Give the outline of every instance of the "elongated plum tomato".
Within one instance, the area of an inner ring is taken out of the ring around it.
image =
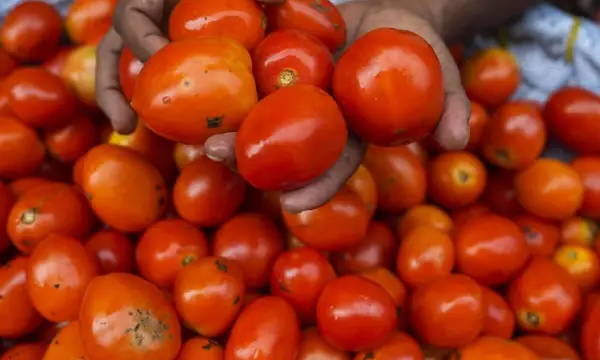
[[[131,105],[149,128],[163,137],[179,142],[195,144],[203,143],[210,135],[238,130],[240,124],[257,102],[257,93],[253,75],[251,58],[247,50],[234,40],[223,38],[204,37],[190,38],[173,42],[160,50],[146,62],[136,81]]]
[[[284,88],[268,96],[255,106],[242,124],[237,134],[235,148],[238,170],[241,176],[249,183],[256,188],[269,191],[286,190],[303,186],[321,175],[335,163],[341,155],[346,144],[347,130],[344,118],[334,99],[324,91],[312,85],[298,85],[292,87]]]
[[[325,90],[330,89],[334,66],[333,56],[324,44],[314,37],[299,30],[289,29],[275,32],[268,35],[255,49],[253,59],[253,67],[260,95],[267,95],[280,88],[298,84],[310,84]]]
[[[419,36],[411,32],[386,28],[379,28],[368,33],[360,38],[351,45],[340,59],[334,71],[333,84],[333,93],[345,115],[350,127],[365,140],[379,146],[397,145],[419,140],[427,136],[439,121],[444,105],[444,94],[441,68],[438,58],[429,44]]]

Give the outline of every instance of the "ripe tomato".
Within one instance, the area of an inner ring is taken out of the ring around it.
[[[261,6],[254,0],[230,0],[226,2],[209,2],[190,0],[182,0],[177,3],[169,17],[169,37],[173,41],[189,38],[194,38],[212,36],[229,38],[238,42],[251,52],[263,39],[265,35],[266,19]]]
[[[516,322],[515,317],[510,307],[504,298],[497,292],[489,288],[482,286],[483,304],[484,304],[485,312],[484,326],[481,334],[484,335],[495,336],[507,339],[511,339],[513,337]]]
[[[208,255],[208,245],[207,240],[203,232],[185,221],[178,219],[166,219],[155,223],[145,230],[136,247],[136,263],[140,274],[147,280],[162,288],[170,288],[173,284],[178,273],[185,267],[195,261]]]
[[[490,208],[482,203],[476,202],[472,204],[452,211],[451,216],[454,223],[455,229],[462,227],[466,223],[472,219],[492,212]]]
[[[144,65],[141,61],[134,57],[133,53],[128,47],[124,47],[121,53],[119,64],[119,77],[121,89],[124,95],[129,102],[133,96],[134,87],[140,72]]]
[[[252,65],[250,55],[238,42],[225,38],[204,37],[187,39],[174,42],[155,53],[144,65],[135,83],[132,101],[132,106],[147,126],[160,135],[174,141],[195,144],[203,143],[210,135],[238,130],[240,124],[257,102],[257,93],[252,71]]]
[[[17,256],[0,267],[0,318],[2,318],[2,322],[0,322],[0,337],[7,339],[16,339],[30,333],[38,327],[42,322],[42,318],[33,305],[26,286],[26,274],[29,258]]]
[[[204,257],[181,269],[177,275],[173,289],[173,293],[176,309],[188,328],[192,329],[202,336],[215,337],[225,334],[232,326],[242,306],[242,300],[245,295],[245,286],[243,269],[236,261],[215,257]]]
[[[345,51],[335,67],[333,78],[333,92],[345,115],[350,127],[359,135],[370,143],[381,146],[400,145],[425,138],[434,128],[440,119],[444,105],[444,94],[440,63],[434,51],[426,41],[412,32],[387,28],[379,28],[368,33],[357,40]],[[386,58],[385,64],[378,61],[383,54],[396,54]],[[403,93],[403,101],[396,101],[399,93]]]
[[[16,60],[12,58],[10,54],[3,47],[1,48],[0,49],[0,79],[4,78],[17,68],[18,64]]]
[[[46,351],[46,346],[41,343],[21,343],[11,348],[3,354],[0,360],[39,360],[43,358]]]
[[[550,130],[558,139],[571,148],[576,151],[583,154],[596,154],[600,153],[600,144],[597,140],[596,134],[600,131],[600,97],[592,92],[585,89],[572,87],[565,87],[552,94],[548,100],[545,107],[544,112]]]
[[[382,268],[376,268],[376,269],[365,271],[359,275],[379,285],[388,292],[395,304],[397,309],[396,313],[397,313],[399,325],[403,328],[406,324],[406,314],[408,293],[406,287],[398,277],[388,269]]]
[[[439,155],[430,162],[429,177],[429,195],[435,202],[444,207],[454,209],[466,206],[475,202],[484,192],[487,181],[487,173],[484,164],[474,155],[468,152],[462,151],[457,152],[448,152]]]
[[[118,0],[74,0],[69,8],[65,21],[65,27],[70,39],[77,44],[88,44],[93,42],[97,39],[99,35],[106,33],[112,24],[112,17]]]
[[[515,339],[517,342],[533,351],[543,360],[563,359],[566,360],[581,360],[580,356],[575,349],[563,341],[555,337],[540,335],[525,335]]]
[[[572,167],[580,176],[582,180],[584,188],[584,196],[583,203],[579,209],[579,213],[584,216],[591,218],[595,220],[600,220],[600,157],[581,157],[576,159],[572,163]]]
[[[514,180],[516,173],[509,171],[496,171],[488,175],[488,180],[482,198],[486,205],[488,205],[493,212],[507,216],[513,216],[522,213],[523,209],[518,200],[515,188]]]
[[[534,258],[517,279],[510,284],[507,297],[508,301],[516,315],[517,323],[523,330],[550,335],[555,335],[565,330],[569,325],[581,307],[581,299],[580,290],[574,278],[564,269],[550,259],[542,258]]]
[[[75,108],[75,99],[61,79],[40,67],[23,67],[16,70],[9,75],[3,83],[9,97],[10,110],[16,115],[26,124],[35,127],[49,128],[63,126],[67,124]]]
[[[180,143],[175,143],[173,153],[174,159],[178,169],[180,170],[195,160],[201,157],[205,154],[204,146],[203,144],[197,145],[192,145]]]
[[[357,195],[346,188],[342,188],[335,196],[322,206],[312,210],[308,210],[298,213],[291,213],[283,210],[283,219],[289,231],[305,244],[318,249],[331,251],[344,249],[357,244],[366,236],[370,217],[361,199]]]
[[[62,77],[79,100],[84,104],[92,107],[96,106],[95,90],[96,52],[96,45],[87,45],[73,49],[68,56],[64,65],[62,72]]]
[[[42,1],[28,1],[19,4],[13,8],[5,17],[0,31],[0,42],[6,51],[12,56],[22,61],[30,62],[41,61],[51,57],[58,48],[62,30],[62,21],[60,15],[55,7]]]
[[[43,358],[45,360],[83,360],[88,359],[86,351],[83,346],[80,329],[79,321],[75,320],[76,321],[69,322],[52,340]]]
[[[581,332],[581,343],[580,343],[582,355],[585,360],[596,360],[600,359],[600,304],[596,303],[590,307],[589,311],[584,315]]]
[[[462,82],[469,98],[478,102],[486,108],[495,108],[505,103],[512,95],[516,90],[520,82],[520,74],[518,62],[515,58],[509,51],[499,48],[493,48],[482,51],[471,58],[466,59],[461,68]]]
[[[377,185],[378,193],[378,207],[381,211],[390,212],[399,212],[420,204],[425,201],[426,191],[426,172],[424,166],[420,161],[410,150],[403,146],[393,147],[382,147],[369,145],[363,162],[373,176]]]
[[[258,189],[275,191],[292,189],[303,186],[321,175],[333,165],[341,156],[347,141],[347,131],[343,116],[334,99],[324,91],[311,85],[298,85],[291,87],[283,88],[266,97],[251,111],[242,124],[236,136],[235,151],[238,171],[245,180]],[[280,134],[286,134],[285,138]]]
[[[316,327],[308,328],[303,331],[298,353],[295,359],[298,360],[315,360],[319,359],[328,360],[350,360],[352,359],[349,353],[335,348],[328,343],[321,335]]]
[[[194,360],[198,359],[209,360],[223,360],[224,355],[224,351],[221,345],[215,340],[202,337],[193,337],[185,342],[182,346],[178,356],[176,360]]]
[[[91,148],[96,144],[96,132],[95,125],[89,117],[83,114],[74,116],[70,123],[63,127],[45,131],[45,140],[49,153],[56,159],[63,162],[74,162],[86,153]]]
[[[486,309],[481,288],[475,281],[465,275],[455,274],[434,281],[418,288],[412,293],[410,309],[410,319],[413,331],[426,343],[438,347],[455,348],[469,344],[480,334],[484,325]]]
[[[595,251],[591,248],[579,245],[561,245],[556,251],[554,255],[554,261],[568,272],[584,290],[590,290],[595,288],[600,282],[600,261]]]
[[[70,46],[61,46],[57,52],[51,57],[45,61],[42,65],[46,70],[56,76],[61,77],[64,66],[69,55],[74,48]]]
[[[80,239],[86,238],[94,222],[92,213],[81,194],[76,192],[69,184],[50,182],[31,189],[20,197],[15,204],[10,213],[7,224],[7,231],[14,245],[22,252],[28,254],[40,243],[44,241],[48,235],[55,234],[70,236]]]
[[[472,219],[458,229],[455,239],[457,268],[463,273],[470,276],[481,284],[488,286],[494,286],[506,284],[525,266],[530,254],[522,231],[514,222],[507,218],[493,214],[487,214]]]
[[[119,273],[98,276],[90,283],[82,303],[79,317],[82,339],[90,360],[101,360],[105,359],[122,360],[175,360],[181,344],[181,330],[177,315],[164,294],[152,284],[134,275]]]
[[[364,271],[371,270],[381,267],[386,268],[393,268],[394,262],[394,254],[397,247],[395,238],[393,233],[385,223],[378,221],[373,221],[369,223],[365,237],[357,243],[353,245],[339,250],[332,253],[332,263],[335,268],[337,273],[341,275],[359,273]]]
[[[576,216],[565,220],[560,225],[560,238],[562,243],[566,244],[579,245],[589,247],[593,247],[596,239],[600,232],[600,226],[595,221],[585,218]]]
[[[363,277],[355,276],[343,276],[329,283],[322,292],[317,303],[317,321],[319,330],[328,343],[341,350],[350,351],[362,351],[379,347],[389,339],[397,323],[396,306],[393,300],[387,291],[375,283]]]
[[[520,215],[512,219],[521,229],[524,234],[526,243],[531,254],[535,256],[549,257],[553,254],[558,244],[560,235],[558,227],[554,223],[544,220],[543,220],[531,215]]]
[[[244,308],[233,327],[225,348],[225,359],[232,360],[295,360],[299,347],[301,332],[300,326],[294,309],[284,300],[278,297],[266,296],[253,301]]]
[[[584,188],[581,178],[573,168],[567,164],[555,159],[544,158],[536,160],[531,166],[517,174],[515,178],[515,188],[517,193],[517,197],[522,206],[529,212],[540,217],[551,220],[562,220],[574,215],[581,205],[583,200]]]
[[[39,177],[22,177],[12,181],[8,186],[17,198],[20,198],[23,194],[31,189],[40,185],[46,184],[50,182],[49,180]]]
[[[10,238],[7,232],[7,221],[11,210],[16,200],[16,197],[11,188],[0,181],[0,255],[9,248],[11,244]]]
[[[98,231],[90,237],[85,244],[87,251],[94,255],[98,262],[100,267],[100,273],[105,274],[117,272],[122,272],[124,273],[133,271],[134,251],[132,241],[126,237],[123,233],[113,230],[106,230]]]
[[[531,350],[525,346],[520,344],[517,342],[498,337],[488,336],[484,336],[463,347],[450,356],[449,360],[479,360],[484,359],[505,360],[543,360]]]
[[[412,207],[403,215],[398,224],[396,231],[398,238],[402,239],[413,229],[422,225],[429,226],[448,234],[452,234],[454,230],[454,223],[450,216],[443,210],[435,205],[425,204]]]
[[[410,336],[404,333],[397,332],[393,334],[389,340],[381,346],[373,350],[361,352],[355,355],[354,360],[362,360],[366,359],[381,360],[401,359],[406,360],[419,360],[423,359],[423,352],[416,340],[415,340]]]
[[[8,87],[4,85],[4,79],[0,79],[0,116],[13,116],[12,112],[10,108],[9,91]]]
[[[193,224],[204,227],[210,227],[218,225],[230,218],[243,202],[246,191],[246,184],[238,175],[230,170],[225,164],[213,161],[205,156],[201,157],[184,167],[176,181],[173,190],[173,201],[178,214],[184,219]]]
[[[273,267],[270,283],[271,289],[271,294],[275,295],[287,300],[295,309],[301,321],[306,324],[314,324],[316,317],[316,306],[317,300],[323,289],[327,284],[335,279],[336,275],[333,269],[325,257],[317,250],[310,248],[304,247],[287,251],[280,255],[277,259]]]
[[[469,121],[470,133],[469,140],[465,150],[470,151],[474,151],[479,149],[481,145],[485,130],[488,128],[491,121],[490,117],[484,107],[475,101],[471,100],[470,102],[471,106],[471,113]]]
[[[260,95],[265,96],[281,88],[299,84],[310,84],[325,90],[330,90],[334,66],[333,56],[327,47],[315,37],[301,31],[293,29],[287,29],[274,32],[268,35],[256,48],[253,55],[253,68]]]
[[[139,232],[146,228],[162,215],[165,209],[167,194],[165,183],[160,173],[155,167],[136,152],[122,147],[110,145],[98,145],[87,153],[83,165],[83,187],[91,207],[104,223],[117,230],[127,232]]]

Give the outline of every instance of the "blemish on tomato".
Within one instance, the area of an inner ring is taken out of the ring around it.
[[[182,266],[184,267],[190,264],[196,260],[198,258],[194,255],[185,255],[182,260],[181,263]]]
[[[239,295],[235,297],[234,300],[233,304],[236,305],[240,302],[241,299]]]
[[[215,260],[215,265],[216,265],[218,270],[224,272],[228,272],[228,268],[227,265],[218,260]]]
[[[219,116],[212,117],[208,117],[207,120],[207,127],[210,128],[217,128],[221,126],[224,118],[224,115],[217,115]]]
[[[165,104],[165,105],[170,103],[171,99],[169,96],[166,96],[162,98],[162,103]]]
[[[30,208],[22,213],[20,220],[20,223],[27,225],[31,225],[35,222],[38,209],[36,208]]]

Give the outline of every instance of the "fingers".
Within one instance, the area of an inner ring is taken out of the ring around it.
[[[130,107],[121,90],[118,73],[120,56],[123,46],[123,40],[112,27],[102,40],[98,47],[97,53],[96,82],[96,94],[97,102],[99,106],[110,120],[114,129],[118,132],[124,134],[128,134],[134,131],[136,127],[136,115]]]
[[[204,146],[206,155],[214,161],[222,161],[231,168],[235,169],[236,160],[235,159],[235,144],[236,132],[219,134],[212,136],[205,142]]]

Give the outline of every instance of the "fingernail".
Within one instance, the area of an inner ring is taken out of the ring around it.
[[[216,162],[220,162],[224,159],[222,159],[213,155],[210,155],[207,151],[206,156],[211,160]]]

